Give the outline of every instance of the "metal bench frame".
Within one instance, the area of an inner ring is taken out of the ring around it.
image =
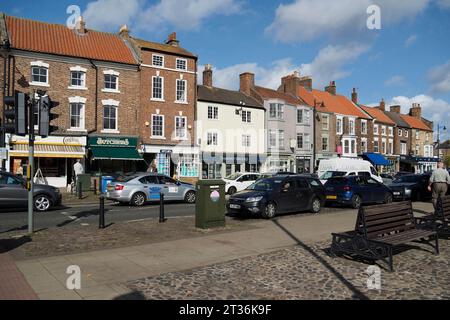
[[[418,227],[428,230],[433,230],[437,232],[439,236],[450,236],[450,194],[442,198],[440,196],[437,201],[436,210],[428,215],[423,217],[419,217],[415,218]]]
[[[438,235],[435,231],[418,228],[413,214],[411,201],[372,206],[363,206],[359,208],[358,213],[355,230],[341,233],[332,233],[332,244],[330,250],[332,256],[336,256],[344,254],[366,258],[372,260],[381,260],[388,264],[390,273],[393,271],[393,257],[394,249],[407,243],[414,241],[418,241],[431,245],[435,250],[435,254],[439,255],[439,250]]]

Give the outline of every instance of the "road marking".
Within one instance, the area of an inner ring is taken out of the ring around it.
[[[84,226],[88,226],[91,224],[87,223],[82,223],[79,225]]]
[[[69,219],[74,220],[78,219],[78,217],[74,216],[68,216]]]

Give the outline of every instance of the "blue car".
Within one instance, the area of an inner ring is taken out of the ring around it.
[[[393,200],[393,195],[391,190],[383,184],[369,177],[361,176],[347,176],[345,177],[336,177],[328,179],[324,186],[325,187],[326,199],[327,203],[332,203],[348,205],[356,209],[364,204],[379,203],[391,203]]]

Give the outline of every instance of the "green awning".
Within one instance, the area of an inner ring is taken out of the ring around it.
[[[135,148],[121,147],[90,147],[93,155],[93,160],[103,159],[116,160],[134,160],[136,161],[143,160],[141,156]]]

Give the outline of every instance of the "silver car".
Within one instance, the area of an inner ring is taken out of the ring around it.
[[[121,176],[111,182],[107,187],[106,199],[122,203],[128,203],[135,206],[143,206],[146,202],[159,201],[161,192],[164,196],[164,200],[170,201],[179,200],[189,203],[195,203],[196,198],[195,187],[191,184],[177,181],[165,175],[154,173],[145,173],[126,176]]]

